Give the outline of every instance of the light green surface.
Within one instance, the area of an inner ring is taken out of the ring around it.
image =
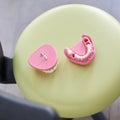
[[[118,22],[114,18],[103,11],[89,6],[81,5],[68,5],[56,8],[49,11],[40,16],[29,25],[24,31],[19,39],[15,52],[14,61],[14,72],[16,80],[19,86],[26,97],[31,100],[52,106],[58,113],[62,117],[69,117],[73,118],[87,116],[102,110],[112,103],[120,94],[120,56],[119,52],[120,48],[120,26]],[[63,52],[65,47],[70,47],[81,39],[81,34],[88,34],[93,39],[96,49],[96,57],[90,65],[84,66],[77,65],[72,63],[68,61]],[[27,61],[30,55],[38,48],[42,45],[47,43],[54,46],[58,55],[58,66],[55,72],[48,74],[43,73],[34,69],[30,67]]]

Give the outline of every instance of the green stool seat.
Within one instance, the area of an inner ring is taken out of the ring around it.
[[[109,106],[112,102],[118,98],[120,94],[120,55],[119,51],[120,47],[120,26],[119,22],[115,20],[112,16],[105,12],[96,8],[90,6],[84,5],[78,5],[74,4],[72,5],[67,5],[58,7],[51,10],[41,15],[37,18],[25,29],[21,35],[17,44],[14,56],[14,72],[16,81],[23,93],[27,99],[48,105],[53,107],[58,113],[60,117],[69,118],[75,118],[87,116],[98,112],[104,109]],[[94,60],[91,64],[84,66],[78,65],[73,63],[68,60],[64,54],[64,48],[72,46],[80,40],[82,34],[87,34],[92,38],[95,45],[96,51],[96,56]],[[31,54],[43,44],[51,44],[56,50],[58,58],[58,65],[56,70],[52,73],[47,74],[34,69],[28,64],[28,59]]]

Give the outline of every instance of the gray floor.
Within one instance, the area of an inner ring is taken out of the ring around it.
[[[69,4],[73,4],[79,3],[91,5],[102,9],[108,12],[112,15],[119,21],[120,21],[120,0],[0,0],[0,40],[2,44],[4,52],[4,56],[5,55],[9,57],[13,57],[15,46],[18,39],[21,33],[26,26],[35,18],[44,12],[52,8],[60,5]],[[120,120],[120,99],[118,99],[118,100],[105,110],[104,112],[110,120]],[[0,90],[2,90],[23,98],[23,96],[18,87],[16,86],[18,85],[8,85],[0,84]],[[80,119],[78,120],[93,120],[89,117]]]

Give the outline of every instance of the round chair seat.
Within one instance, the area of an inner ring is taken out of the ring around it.
[[[87,116],[98,112],[104,109],[109,106],[112,102],[118,98],[120,94],[120,72],[119,74],[120,66],[120,56],[119,52],[120,46],[120,27],[119,22],[115,20],[112,16],[105,12],[96,8],[90,6],[84,5],[79,5],[76,4],[72,5],[66,5],[55,8],[41,15],[37,18],[25,29],[21,35],[17,44],[14,56],[14,72],[17,83],[20,88],[27,99],[41,103],[46,104],[54,108],[58,113],[60,117],[69,118],[75,118]],[[69,61],[64,54],[64,48],[71,47],[76,43],[81,40],[81,36],[84,34],[89,35],[92,39],[94,43],[96,51],[96,56],[94,60],[90,64],[86,65],[81,65],[75,64]],[[51,44],[55,48],[58,58],[58,63],[57,67],[55,71],[51,73],[44,73],[31,67],[28,63],[28,60],[31,54],[37,49],[44,44]]]

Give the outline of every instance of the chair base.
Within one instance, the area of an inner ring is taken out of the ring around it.
[[[98,113],[97,113],[91,116],[94,120],[108,120],[105,115],[101,112],[100,112]]]
[[[1,77],[0,81],[1,83],[8,84],[13,83],[11,84],[16,83],[13,72],[13,60],[14,59],[3,56],[2,59],[1,63],[2,65],[2,69],[0,79]]]
[[[108,120],[105,115],[101,112],[97,113],[93,115],[90,116],[94,119],[92,120]],[[71,118],[61,118],[58,120],[74,120]]]

